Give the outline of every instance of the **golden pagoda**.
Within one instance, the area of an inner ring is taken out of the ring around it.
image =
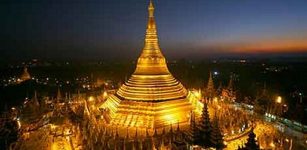
[[[31,77],[28,71],[26,65],[23,70],[23,72],[20,77],[20,80],[18,82],[20,83],[24,81],[28,81],[27,80],[31,79]]]
[[[138,59],[135,71],[131,76],[119,89],[115,94],[110,96],[99,108],[104,111],[104,118],[109,124],[124,127],[132,127],[156,129],[164,127],[164,126],[176,123],[184,124],[189,122],[189,115],[192,109],[192,105],[188,97],[189,93],[181,83],[172,76],[167,67],[166,60],[161,51],[159,45],[157,31],[154,16],[154,6],[151,0],[148,9],[149,16],[146,31],[144,47],[140,56]]]

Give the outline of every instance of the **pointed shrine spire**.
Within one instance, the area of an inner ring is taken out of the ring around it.
[[[129,128],[127,126],[126,135],[126,139],[129,139],[129,129],[128,131]]]
[[[209,89],[213,87],[214,87],[213,82],[212,76],[212,72],[210,70],[209,77],[207,87],[207,89]]]
[[[233,76],[231,74],[230,79],[228,85],[228,87],[226,87],[230,90],[233,90]]]
[[[21,81],[19,82],[27,81],[25,80],[30,80],[31,78],[31,77],[28,71],[27,66],[24,66],[23,72],[21,76],[20,77]]]
[[[60,101],[62,98],[61,94],[60,87],[58,87],[57,94],[56,98],[57,102],[61,102]]]
[[[207,86],[206,93],[207,98],[212,99],[215,95],[215,91],[214,84],[211,71],[210,70],[208,82]]]
[[[154,6],[152,0],[150,0],[149,6],[148,9],[149,13],[149,17],[154,17]]]
[[[146,137],[149,137],[148,127],[147,129],[146,127]]]
[[[157,32],[155,19],[154,16],[154,6],[152,0],[150,0],[150,2],[148,8],[148,20],[146,32],[145,39],[145,47],[144,45],[142,56],[143,54],[145,55],[146,50],[151,50],[155,52],[156,53],[147,53],[147,55],[154,55],[152,54],[159,56],[159,57],[163,57],[162,53],[161,53],[159,45],[158,40]]]
[[[139,56],[137,67],[135,71],[135,74],[169,74],[168,67],[167,69],[166,61],[161,51],[159,46],[158,39],[156,24],[154,16],[154,6],[152,0],[150,0],[148,7],[148,20],[146,32],[145,37],[145,43],[140,58]]]
[[[35,90],[34,92],[33,101],[36,106],[39,106],[39,104],[37,96],[37,91]]]
[[[138,136],[138,129],[136,127],[135,136],[136,140]]]

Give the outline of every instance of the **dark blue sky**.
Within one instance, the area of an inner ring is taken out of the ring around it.
[[[88,59],[121,58],[136,58],[142,49],[147,15],[147,8],[148,0],[5,0],[0,2],[0,47],[3,59],[36,58],[84,58]],[[168,58],[193,58],[234,55],[257,54],[294,54],[307,52],[307,0],[302,0],[154,0],[155,8],[155,13],[161,49]]]

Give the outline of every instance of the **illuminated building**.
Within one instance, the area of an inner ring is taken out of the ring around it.
[[[214,83],[212,77],[212,73],[210,72],[208,81],[207,86],[207,88],[205,90],[205,97],[211,100],[216,96],[214,85]]]
[[[256,139],[256,136],[253,130],[254,130],[253,127],[251,131],[248,135],[248,138],[246,144],[245,142],[244,147],[239,147],[238,150],[260,150],[259,144],[258,143]],[[275,144],[270,143],[273,145]]]
[[[22,75],[20,76],[20,80],[18,81],[19,83],[25,81],[32,79],[31,78],[31,77],[28,71],[26,66],[25,65]]]
[[[225,100],[230,101],[235,101],[236,97],[236,93],[234,89],[233,81],[233,77],[231,75],[227,88],[223,89],[222,92],[222,96]]]
[[[135,71],[131,76],[119,89],[116,93],[108,98],[106,102],[101,105],[100,109],[105,110],[104,117],[108,123],[122,127],[133,127],[155,129],[161,128],[167,125],[178,123],[183,124],[188,124],[189,120],[189,115],[193,107],[189,98],[191,95],[179,81],[175,79],[169,71],[166,62],[166,60],[161,51],[159,45],[157,31],[154,16],[154,7],[151,1],[148,8],[149,15],[146,32],[144,47],[140,56],[138,59]]]
[[[12,108],[16,113],[13,120],[17,130],[6,128],[6,124],[0,122],[4,126],[0,133],[4,139],[8,139],[8,131],[12,130],[18,140],[10,145],[14,149],[32,150],[38,149],[55,150],[59,149],[74,150],[86,149],[95,150],[165,150],[179,150],[222,149],[226,148],[232,150],[245,143],[240,149],[260,149],[260,145],[266,149],[268,142],[270,148],[278,148],[280,139],[270,137],[270,143],[259,137],[267,137],[272,134],[276,134],[274,129],[268,128],[267,124],[261,125],[263,120],[259,121],[255,119],[261,118],[256,114],[254,118],[260,126],[256,131],[259,143],[256,141],[250,121],[253,113],[234,101],[236,92],[233,85],[233,78],[230,79],[228,87],[223,90],[220,97],[222,87],[215,90],[211,72],[210,74],[207,87],[204,91],[188,90],[172,76],[168,69],[166,61],[159,47],[156,24],[154,18],[154,6],[150,0],[148,9],[149,15],[143,50],[137,62],[136,69],[129,79],[117,90],[107,91],[109,81],[97,80],[96,84],[87,78],[82,79],[83,88],[87,88],[86,92],[81,95],[79,89],[77,95],[65,94],[65,99],[62,95],[59,88],[55,99],[43,98],[39,100],[36,91],[32,99],[26,98],[22,107],[16,107]],[[21,80],[30,80],[30,76],[25,67]],[[277,97],[276,104],[283,104],[283,98]],[[104,84],[103,92],[94,89]],[[210,115],[215,114],[214,119],[210,119]],[[292,139],[286,140],[292,144]],[[67,91],[65,86],[62,91]],[[275,124],[270,123],[272,128]],[[70,80],[65,82],[69,84]]]

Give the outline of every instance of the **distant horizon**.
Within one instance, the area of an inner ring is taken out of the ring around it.
[[[166,56],[167,61],[176,61],[180,60],[195,61],[203,61],[224,60],[238,60],[242,59],[251,60],[268,60],[289,61],[289,60],[293,61],[297,60],[298,62],[305,61],[307,62],[307,52],[305,53],[292,53],[282,54],[270,53],[262,54],[264,53],[258,54],[237,54],[233,53],[231,54],[207,55],[195,57],[195,56],[176,57],[172,57]],[[124,56],[102,57],[97,56],[95,57],[85,57],[81,58],[65,57],[58,57],[54,58],[50,57],[49,58],[37,57],[26,57],[20,58],[16,57],[12,59],[5,57],[7,58],[0,58],[0,62],[4,63],[19,62],[28,62],[34,60],[42,61],[63,62],[67,61],[70,62],[83,62],[81,61],[89,62],[93,61],[96,62],[103,61],[112,62],[116,62],[137,61],[138,57],[139,56],[133,57],[135,58]]]

